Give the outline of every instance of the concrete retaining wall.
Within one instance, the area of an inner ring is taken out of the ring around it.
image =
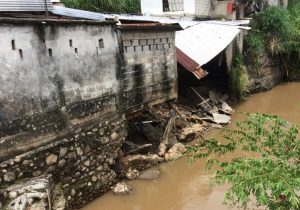
[[[9,200],[6,187],[33,177],[48,176],[53,177],[54,185],[60,188],[71,207],[79,206],[108,190],[116,182],[116,174],[112,166],[120,154],[120,148],[127,135],[127,127],[124,115],[138,110],[146,106],[166,101],[177,97],[177,81],[174,31],[162,29],[144,32],[137,30],[119,31],[113,22],[65,21],[56,21],[20,20],[12,19],[10,20],[0,20],[0,43],[2,47],[0,53],[0,81],[1,85],[0,96],[0,205],[6,205]]]

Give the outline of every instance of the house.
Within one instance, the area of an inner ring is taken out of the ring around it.
[[[156,0],[141,0],[141,9],[143,14],[148,15],[171,16],[188,16],[193,17],[208,18],[223,17],[229,19],[235,19],[235,13],[233,9],[233,0],[220,1],[214,0]]]

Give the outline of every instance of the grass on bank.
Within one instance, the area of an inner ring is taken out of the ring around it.
[[[241,100],[243,97],[247,89],[247,87],[249,83],[248,75],[246,66],[243,64],[242,57],[240,56],[235,56],[233,60],[232,67],[230,71],[229,78],[229,82],[231,91],[238,100]]]
[[[68,7],[85,10],[104,13],[140,13],[141,9],[140,8],[140,0],[62,0],[62,4],[63,3]]]

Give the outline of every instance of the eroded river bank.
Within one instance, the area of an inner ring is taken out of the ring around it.
[[[136,180],[127,182],[134,188],[133,193],[127,196],[115,196],[111,192],[107,193],[84,208],[83,210],[164,210],[204,210],[208,209],[216,210],[229,209],[222,204],[223,197],[226,187],[209,187],[209,175],[204,173],[205,160],[200,160],[190,165],[185,157],[179,160],[163,164],[157,167],[161,172],[160,179],[149,181]],[[237,112],[255,112],[271,114],[280,116],[293,123],[300,125],[300,83],[289,83],[280,85],[269,91],[253,95],[249,97],[242,103],[234,107]],[[241,114],[234,114],[232,120],[232,124],[241,118]],[[207,136],[218,135],[219,129],[206,134]]]

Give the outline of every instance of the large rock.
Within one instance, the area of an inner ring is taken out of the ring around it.
[[[144,180],[151,180],[158,179],[160,174],[160,171],[158,170],[153,169],[155,170],[150,170],[144,171],[144,172],[140,174],[139,179]]]
[[[196,136],[204,130],[204,126],[200,124],[193,124],[192,126],[186,127],[183,129],[181,131],[178,137],[180,142],[186,142],[190,141],[195,140]]]
[[[3,190],[5,192],[9,195],[9,200],[6,204],[6,209],[9,210],[23,210],[27,209],[32,210],[39,210],[48,209],[48,203],[49,205],[48,197],[50,196],[51,190],[51,185],[49,180],[45,178],[35,178],[37,179],[32,179],[27,181],[20,184],[13,185]]]
[[[57,163],[58,159],[57,155],[52,154],[50,155],[46,158],[46,162],[48,166],[53,165]]]
[[[127,173],[126,174],[126,178],[130,180],[133,180],[138,178],[140,174],[138,170],[134,169],[129,169]]]
[[[165,159],[168,161],[179,159],[187,150],[185,146],[183,144],[179,143],[175,144],[165,155]]]
[[[117,163],[118,170],[124,175],[130,169],[135,169],[142,170],[158,164],[161,162],[165,161],[164,160],[163,158],[158,156],[159,155],[130,155],[120,159]]]
[[[113,193],[120,195],[124,195],[129,194],[132,192],[132,187],[129,186],[123,182],[119,183],[117,183],[113,188],[113,190],[112,188]]]
[[[16,178],[16,177],[15,173],[11,172],[6,172],[8,173],[4,174],[4,181],[9,182],[13,182]]]

